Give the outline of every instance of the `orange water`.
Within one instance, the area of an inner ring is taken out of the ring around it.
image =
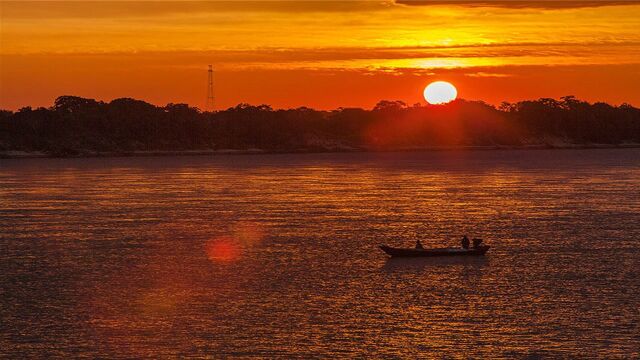
[[[352,154],[83,159],[0,160],[0,357],[51,356],[130,357],[253,356],[270,358],[323,357],[466,357],[475,358],[640,357],[640,150],[562,150]],[[417,237],[428,246],[456,246],[463,233],[482,237],[493,247],[485,258],[388,260],[376,245],[413,246]]]

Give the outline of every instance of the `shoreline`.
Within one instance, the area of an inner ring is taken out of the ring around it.
[[[119,157],[150,157],[173,156],[209,156],[232,155],[256,155],[279,154],[313,154],[328,153],[383,152],[422,152],[445,151],[479,151],[512,150],[565,150],[588,149],[625,149],[640,148],[640,144],[633,143],[625,144],[566,144],[556,145],[544,144],[513,146],[499,145],[459,146],[435,146],[411,147],[365,148],[346,147],[326,148],[299,149],[276,151],[277,150],[249,149],[192,150],[167,150],[145,151],[127,151],[105,152],[81,151],[77,154],[61,155],[52,154],[39,151],[0,151],[0,159],[23,159],[46,158],[96,158]]]

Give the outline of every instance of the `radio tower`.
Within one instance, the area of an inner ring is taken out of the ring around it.
[[[209,111],[213,111],[214,107],[214,103],[213,82],[213,69],[212,65],[208,65],[208,78],[207,97],[205,106],[205,110]]]

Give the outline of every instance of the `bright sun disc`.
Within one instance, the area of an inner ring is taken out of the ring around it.
[[[455,87],[450,83],[443,81],[437,81],[430,84],[425,88],[424,93],[424,97],[426,101],[430,104],[444,104],[452,101],[456,99],[457,95],[457,91]]]

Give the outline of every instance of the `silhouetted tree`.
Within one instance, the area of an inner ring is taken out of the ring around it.
[[[108,103],[75,96],[60,96],[49,109],[25,107],[16,112],[0,111],[0,150],[42,151],[54,155],[63,156],[101,152],[124,152],[150,150],[246,149],[258,148],[270,151],[323,151],[344,148],[364,149],[464,145],[501,145],[544,144],[558,140],[579,144],[617,144],[627,142],[640,143],[640,110],[628,104],[614,106],[604,103],[591,104],[568,95],[559,99],[544,98],[513,103],[503,103],[497,108],[483,102],[459,100],[436,106],[408,105],[401,101],[382,100],[371,110],[356,108],[341,108],[331,111],[319,111],[305,107],[277,111],[266,105],[241,104],[223,111],[203,112],[186,104],[170,104],[160,107],[132,98],[116,99]]]

